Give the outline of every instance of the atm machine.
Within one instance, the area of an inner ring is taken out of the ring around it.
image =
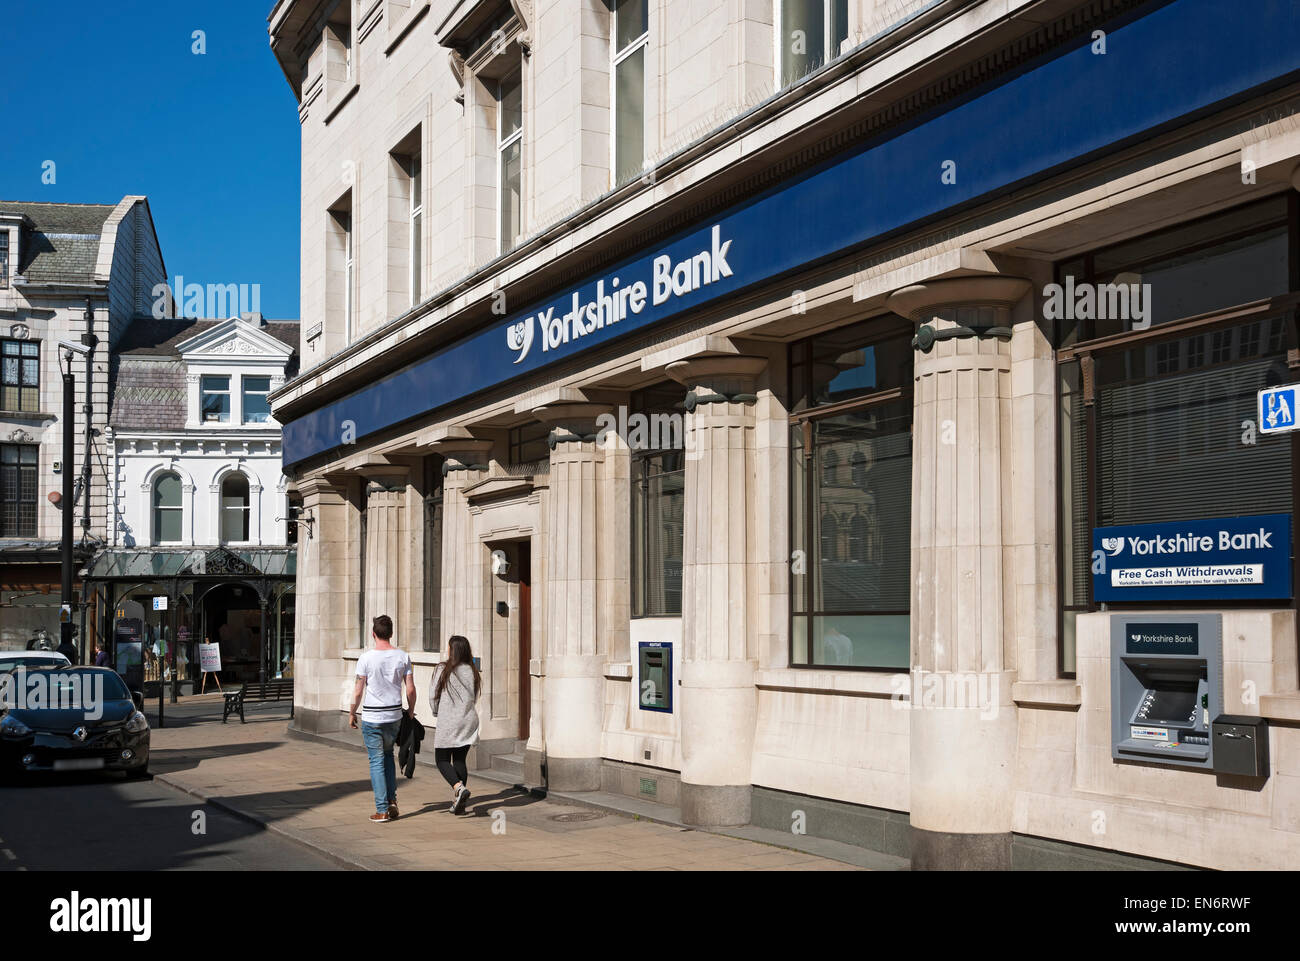
[[[1114,759],[1214,770],[1212,724],[1222,713],[1222,620],[1219,614],[1111,614],[1112,727],[1112,755]]]

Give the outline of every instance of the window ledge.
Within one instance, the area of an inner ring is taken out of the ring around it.
[[[1026,706],[1077,708],[1081,706],[1081,685],[1074,679],[1058,679],[1045,681],[1026,682],[1017,682],[1012,685],[1012,698],[1017,705]]]
[[[384,17],[389,20],[388,27],[388,43],[385,50],[385,55],[390,56],[415,25],[429,10],[430,0],[415,0],[405,14],[399,17],[389,19],[388,12],[392,10],[390,5]]]
[[[399,648],[406,651],[413,664],[435,666],[446,658],[442,652],[415,651]],[[363,653],[374,648],[355,648],[344,650],[340,656],[345,660],[357,661]]]
[[[1275,721],[1300,722],[1300,692],[1291,692],[1260,695],[1260,716]]]
[[[910,684],[900,693],[896,678],[909,676],[907,671],[880,671],[787,668],[783,669],[762,669],[756,672],[756,687],[760,689],[813,694],[828,694],[859,697],[905,697],[910,690]]]
[[[34,420],[52,420],[57,419],[57,415],[51,412],[39,411],[23,411],[7,409],[0,409],[0,418],[9,419]]]
[[[326,100],[327,104],[326,115],[324,119],[324,124],[329,124],[333,119],[352,98],[359,89],[359,79],[347,80],[348,86],[346,90],[331,97],[327,94]]]

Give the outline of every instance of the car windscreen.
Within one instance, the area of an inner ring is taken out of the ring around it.
[[[68,667],[69,663],[66,658],[54,659],[47,657],[19,657],[9,658],[0,658],[0,673],[11,672],[21,667],[25,669],[54,668]]]
[[[125,684],[119,675],[112,671],[83,668],[71,668],[52,672],[52,675],[61,679],[59,683],[69,686],[86,684],[81,678],[86,676],[102,678],[102,686],[103,697],[107,700],[117,700],[130,699],[131,695]]]

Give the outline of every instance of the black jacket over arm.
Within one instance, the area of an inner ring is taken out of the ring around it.
[[[398,762],[403,774],[408,778],[413,777],[416,760],[415,755],[420,751],[420,744],[425,735],[424,725],[412,716],[404,714],[400,723],[398,735]]]

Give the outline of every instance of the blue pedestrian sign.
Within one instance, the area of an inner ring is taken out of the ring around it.
[[[1297,400],[1300,395],[1300,384],[1261,389],[1258,394],[1259,429],[1262,435],[1287,432],[1298,429],[1297,417],[1300,413],[1297,409]]]

